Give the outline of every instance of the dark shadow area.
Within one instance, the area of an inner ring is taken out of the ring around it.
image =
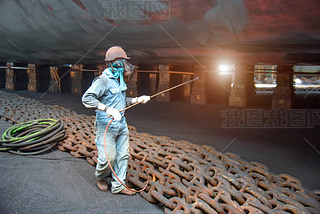
[[[191,98],[191,84],[187,84],[177,88],[174,90],[170,91],[170,101],[177,102],[175,101],[182,102],[190,102]],[[188,75],[175,73],[171,73],[170,76],[170,82],[169,86],[170,88],[178,85],[188,81],[192,79],[194,75]]]
[[[0,88],[5,88],[6,78],[6,69],[2,68],[0,68]],[[0,66],[6,66],[6,64],[4,65],[0,63]]]
[[[17,90],[27,90],[28,88],[28,77],[27,70],[25,69],[13,69],[14,73],[13,82],[15,86],[14,89]],[[14,63],[14,67],[28,67],[28,64],[22,63]]]
[[[320,107],[320,92],[318,91],[295,91],[295,92],[293,100],[293,109],[319,109]],[[262,108],[271,108],[272,104],[272,97],[274,92],[272,91],[257,91],[255,96],[254,94],[253,97],[253,101],[250,103],[249,108],[255,108],[253,107]]]
[[[61,93],[64,94],[71,93],[71,85],[70,74],[69,70],[72,68],[68,67],[59,67],[58,71],[59,77],[61,81]]]
[[[205,84],[206,89],[206,93],[207,103],[210,104],[228,104],[229,100],[229,96],[231,91],[232,76],[230,75],[219,75],[215,73],[209,73],[209,72],[205,74],[207,75]]]
[[[271,108],[272,104],[272,97],[274,92],[272,91],[256,91],[256,94],[252,96],[252,100],[249,106],[251,108],[257,107],[258,108]]]
[[[137,77],[137,89],[139,97],[141,95],[150,93],[151,89],[151,85],[149,79],[149,73],[145,72],[138,72]]]
[[[40,65],[36,67],[37,77],[37,88],[38,92],[44,92],[48,90],[50,82],[50,66],[48,65]]]
[[[144,95],[151,95],[156,93],[159,81],[159,77],[158,73],[142,72],[138,72],[137,75],[137,91],[139,96]]]
[[[320,109],[320,91],[295,91],[294,108],[297,109]]]
[[[92,82],[93,81],[95,77],[94,76],[94,72],[90,71],[83,71],[82,74],[82,93],[83,93],[91,86]]]

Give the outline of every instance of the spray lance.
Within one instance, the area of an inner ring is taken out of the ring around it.
[[[111,124],[114,119],[112,118],[108,124],[105,130],[104,135],[104,148],[106,156],[107,161],[112,172],[120,183],[126,188],[131,191],[134,192],[140,192],[144,191],[148,184],[149,180],[149,176],[147,176],[147,181],[145,185],[141,190],[137,190],[130,188],[123,183],[118,177],[114,171],[113,168],[110,163],[109,159],[107,155],[106,144],[106,136],[109,125]],[[197,77],[193,79],[180,84],[162,91],[150,96],[150,99],[175,89],[182,86],[190,83],[199,79],[199,77]],[[125,108],[119,111],[121,112],[129,109],[143,102],[144,101],[140,101]],[[111,115],[110,115],[107,117],[111,117]]]

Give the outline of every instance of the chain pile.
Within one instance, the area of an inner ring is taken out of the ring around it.
[[[289,175],[283,174],[277,175],[269,171],[266,165],[256,162],[247,162],[235,154],[218,152],[212,147],[204,145],[198,145],[185,141],[176,141],[167,137],[155,136],[145,133],[139,133],[135,128],[130,126],[130,158],[127,178],[128,182],[140,188],[144,186],[148,175],[150,179],[149,184],[145,191],[140,193],[143,198],[152,203],[160,203],[164,205],[166,213],[289,213],[320,213],[320,190],[311,191],[303,188],[299,180]],[[58,106],[45,105],[38,101],[21,97],[17,95],[0,91],[0,102],[2,107],[0,113],[1,119],[13,123],[17,123],[42,118],[60,119],[65,125],[67,138],[60,142],[57,149],[69,152],[75,157],[85,157],[88,163],[94,166],[97,162],[97,151],[95,145],[94,124],[95,116],[88,117]]]

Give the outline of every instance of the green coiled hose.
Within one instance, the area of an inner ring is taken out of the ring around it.
[[[0,142],[0,151],[8,151],[6,152],[22,155],[34,155],[43,153],[51,149],[61,140],[65,138],[65,130],[63,125],[60,120],[53,119],[47,118],[49,119],[40,119],[26,122],[14,125],[5,131]]]

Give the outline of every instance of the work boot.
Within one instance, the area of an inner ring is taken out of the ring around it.
[[[135,195],[136,192],[134,192],[128,189],[124,188],[124,189],[117,193],[112,193],[115,194],[122,194],[129,195],[130,196]]]
[[[99,189],[100,190],[104,192],[106,192],[108,189],[108,185],[106,181],[104,180],[98,180],[97,183],[97,185]]]

